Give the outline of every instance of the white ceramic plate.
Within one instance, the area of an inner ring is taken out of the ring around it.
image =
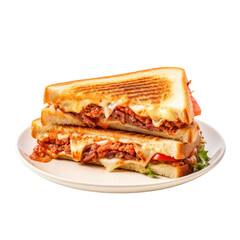
[[[151,178],[142,174],[134,172],[119,170],[120,171],[110,172],[106,171],[103,167],[82,165],[77,162],[65,160],[53,160],[48,163],[42,163],[33,161],[28,157],[31,153],[33,148],[36,144],[36,140],[31,137],[30,132],[30,127],[23,131],[18,140],[17,145],[18,151],[24,164],[40,176],[57,183],[70,187],[85,190],[101,192],[110,192],[114,193],[127,192],[138,192],[156,190],[171,187],[188,182],[204,174],[217,165],[224,155],[225,151],[225,144],[223,139],[219,133],[215,129],[203,122],[198,121],[204,137],[207,142],[206,148],[209,150],[209,155],[211,158],[210,165],[202,170],[177,179],[171,179],[163,177],[155,178]]]

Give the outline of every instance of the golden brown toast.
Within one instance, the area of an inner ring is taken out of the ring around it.
[[[168,164],[162,163],[158,163],[160,164],[149,164],[149,168],[152,172],[152,173],[162,176],[170,178],[177,178],[188,175],[189,174],[193,172],[193,170],[191,166],[187,164],[180,166],[175,166]],[[130,163],[126,163],[126,164],[119,166],[118,169],[122,169],[126,170],[133,171],[141,173],[146,174],[148,173],[148,169],[146,167],[139,164]],[[73,160],[71,157],[65,156],[61,156],[57,159]],[[95,162],[91,162],[90,164],[105,166],[99,161]]]
[[[121,131],[95,129],[89,128],[70,126],[48,125],[42,127],[40,119],[37,119],[32,122],[32,127],[31,132],[33,137],[41,141],[46,142],[50,140],[43,140],[46,139],[52,139],[53,137],[59,141],[70,138],[70,142],[71,152],[67,152],[63,151],[56,154],[55,150],[51,152],[48,150],[49,157],[53,158],[80,161],[85,147],[89,146],[94,143],[99,144],[106,144],[106,142],[111,142],[130,143],[134,145],[135,152],[139,156],[143,156],[144,158],[132,160],[130,159],[108,158],[102,157],[87,163],[100,165],[105,167],[109,171],[119,168],[138,172],[146,174],[150,171],[161,176],[176,178],[190,174],[193,170],[193,162],[190,163],[192,157],[193,157],[192,153],[199,143],[200,137],[193,143],[184,143],[173,140],[169,140],[162,138],[153,136]],[[179,159],[180,163],[162,162],[151,161],[152,157],[157,153],[159,153]],[[51,146],[54,142],[49,142]]]
[[[148,135],[131,132],[122,131],[106,129],[98,129],[75,126],[48,125],[43,126],[40,119],[37,119],[32,122],[31,131],[32,137],[41,140],[47,137],[52,133],[58,133],[64,135],[72,135],[76,137],[79,137],[84,140],[85,139],[93,141],[93,142],[98,141],[106,140],[111,141],[119,141],[125,143],[131,143],[136,144],[143,147],[144,151],[152,151],[166,155],[172,157],[176,159],[183,159],[189,156],[192,151],[198,144],[200,140],[200,132],[195,142],[191,143],[184,143],[179,141]]]
[[[105,77],[80,80],[56,84],[51,85],[46,87],[44,95],[44,103],[50,103],[54,105],[57,105],[66,112],[74,112],[79,113],[83,108],[90,104],[96,104],[102,107],[106,110],[109,106],[115,106],[117,105],[131,108],[135,113],[141,116],[148,116],[155,121],[162,119],[170,121],[180,121],[187,124],[191,124],[193,120],[194,115],[190,98],[187,86],[187,78],[184,69],[178,68],[164,67],[166,68],[158,68],[123,74]]]

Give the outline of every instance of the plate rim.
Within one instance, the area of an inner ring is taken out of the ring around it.
[[[208,166],[201,170],[179,178],[171,179],[170,178],[163,182],[151,183],[142,184],[138,185],[134,184],[124,185],[115,185],[95,184],[75,181],[58,176],[52,174],[44,171],[36,167],[27,161],[21,152],[21,149],[19,148],[19,144],[23,134],[30,130],[31,126],[24,129],[19,135],[17,139],[16,150],[23,164],[33,171],[33,172],[42,177],[56,183],[73,188],[90,191],[99,192],[119,193],[151,191],[154,190],[158,190],[172,187],[189,182],[205,174],[216,166],[223,158],[225,154],[226,150],[226,144],[221,134],[214,128],[208,124],[200,120],[196,120],[201,124],[203,124],[210,128],[218,134],[223,144],[221,148],[221,152],[215,161]],[[72,185],[77,185],[80,187],[75,187]],[[136,188],[136,190],[131,190],[132,188]],[[125,188],[125,191],[122,189]],[[148,189],[141,189],[146,188]],[[113,190],[114,187],[114,192]]]

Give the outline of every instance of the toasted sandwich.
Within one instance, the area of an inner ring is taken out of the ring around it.
[[[162,176],[173,178],[177,178],[192,173],[195,166],[198,162],[197,148],[199,147],[201,140],[201,134],[200,132],[193,143],[184,143],[180,141],[153,136],[130,132],[107,129],[99,129],[76,126],[64,126],[51,124],[43,126],[40,119],[32,121],[31,133],[33,138],[37,139],[38,145],[34,148],[33,153],[29,156],[33,160],[47,162],[54,158],[57,159],[64,159],[77,161],[82,164],[94,164],[104,166],[109,172],[119,168],[138,172],[146,174],[156,174]]]
[[[181,141],[187,143],[191,143],[196,142],[200,133],[199,128],[193,117],[200,114],[200,110],[188,87],[188,81],[184,70],[180,68],[157,68],[155,69],[145,70],[131,73],[91,79],[80,80],[50,85],[46,87],[44,95],[44,103],[49,105],[42,110],[41,119],[42,125],[69,125],[82,126],[94,128],[109,128],[158,136]]]

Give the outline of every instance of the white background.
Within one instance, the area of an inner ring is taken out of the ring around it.
[[[240,213],[239,180],[239,120],[239,71],[240,41],[239,30],[240,18],[238,1],[129,1],[1,1],[0,8],[1,29],[0,60],[1,136],[0,140],[1,152],[1,195],[0,199],[1,239],[167,239],[203,239],[218,238],[239,239],[239,217]],[[36,175],[22,164],[16,153],[16,140],[21,131],[30,125],[32,120],[40,116],[44,87],[52,83],[77,79],[103,76],[151,68],[162,66],[175,66],[184,68],[189,79],[193,80],[191,87],[202,109],[202,115],[198,118],[213,126],[221,133],[227,143],[227,153],[218,166],[205,175],[191,182],[173,188],[152,192],[129,194],[108,194],[83,191],[64,187],[48,181]]]

